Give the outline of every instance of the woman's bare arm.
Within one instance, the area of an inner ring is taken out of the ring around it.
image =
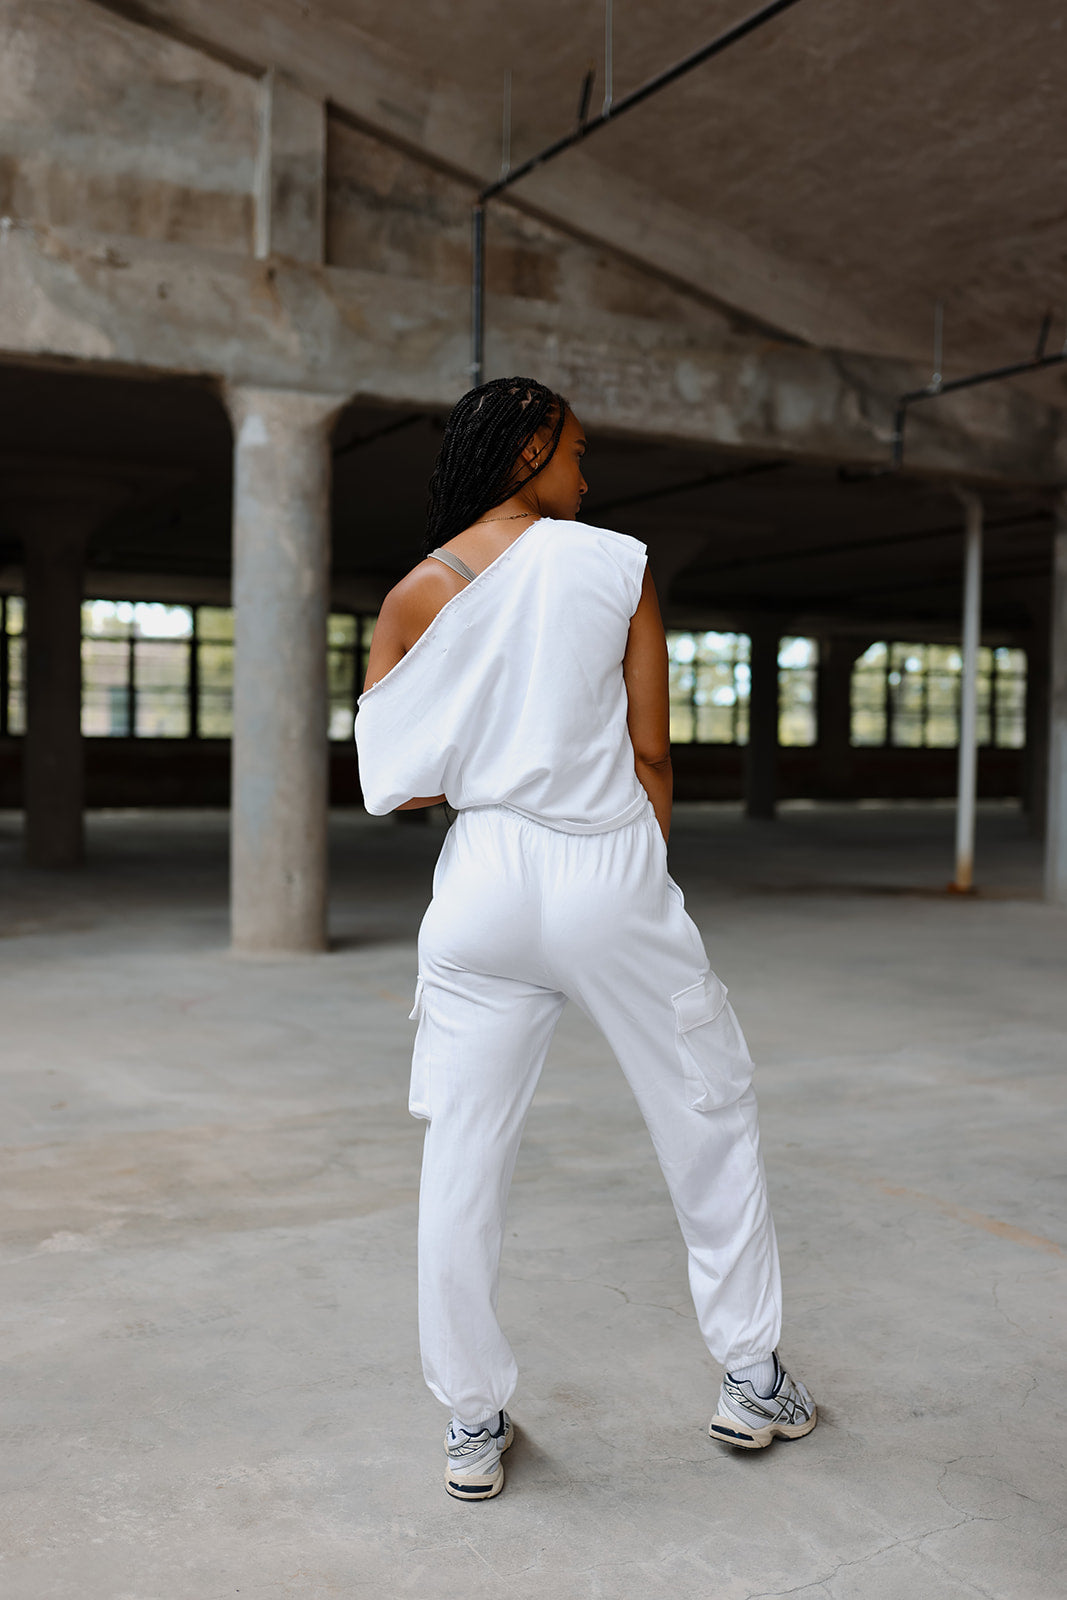
[[[666,640],[655,589],[646,565],[640,602],[632,618],[623,666],[628,703],[627,725],[634,751],[636,772],[651,801],[666,842],[670,828],[673,785],[670,753],[668,663]]]

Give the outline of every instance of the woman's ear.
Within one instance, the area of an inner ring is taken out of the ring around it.
[[[521,456],[532,468],[548,446],[550,436],[544,436],[539,432],[532,437],[522,449]]]

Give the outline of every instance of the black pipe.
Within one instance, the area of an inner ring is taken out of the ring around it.
[[[772,2],[730,28],[707,44],[648,81],[598,115],[553,143],[484,189],[478,199],[484,203],[542,164],[583,140],[588,136],[742,39],[796,4],[799,0],[772,0]]]
[[[583,508],[585,517],[607,511],[661,499],[669,496],[746,478],[756,475],[775,471],[785,466],[786,461],[772,460],[745,464],[740,467],[713,472],[667,485],[614,498],[603,502],[597,501],[591,507]]]
[[[772,0],[768,4],[725,31],[707,44],[654,77],[547,147],[482,190],[474,207],[473,222],[472,323],[472,350],[471,373],[474,387],[482,383],[484,343],[484,205],[542,164],[546,163],[712,58],[797,4],[800,0]]]
[[[1067,361],[1067,348],[1055,355],[1039,357],[993,369],[907,393],[899,397],[895,414],[892,442],[892,464],[895,471],[903,465],[904,435],[907,409],[910,405],[964,389],[1061,364]]]
[[[335,462],[391,434],[424,420],[426,413],[418,412],[407,415],[383,425],[367,434],[357,436],[343,446],[332,451],[332,457]]]
[[[702,575],[716,574],[796,561],[825,558],[835,555],[858,555],[875,548],[885,548],[940,539],[958,539],[959,523],[934,527],[879,535],[869,539],[829,542],[819,545],[782,548],[763,552],[753,557],[737,557],[705,564],[701,569]],[[988,533],[1047,523],[1049,514],[1046,510],[1009,516],[995,520],[987,520],[985,526]]]

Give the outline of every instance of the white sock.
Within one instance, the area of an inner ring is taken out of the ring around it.
[[[494,1413],[488,1418],[477,1423],[467,1423],[453,1416],[452,1423],[453,1432],[457,1433],[461,1430],[475,1436],[482,1431],[487,1431],[492,1435],[495,1431],[499,1413]]]
[[[763,1360],[750,1365],[731,1369],[728,1376],[739,1382],[750,1382],[758,1395],[765,1398],[770,1396],[776,1379],[776,1364],[773,1354]]]

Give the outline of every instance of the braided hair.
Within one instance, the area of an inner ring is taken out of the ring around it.
[[[555,453],[565,422],[568,404],[560,395],[533,379],[514,377],[494,380],[469,391],[452,410],[429,486],[428,523],[423,554],[428,554],[477,521],[484,513],[508,500],[517,489],[544,470]],[[538,465],[531,468],[519,460],[522,451],[544,424],[554,417],[553,433]]]

